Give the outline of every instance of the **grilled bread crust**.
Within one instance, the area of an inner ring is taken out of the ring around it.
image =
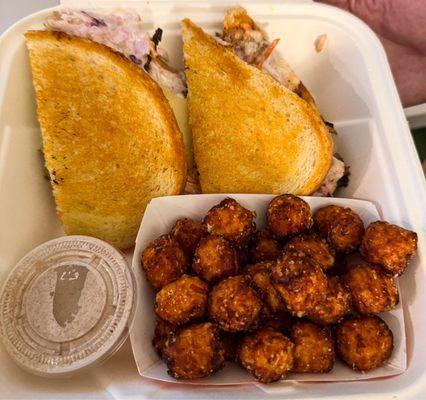
[[[42,134],[45,163],[49,173],[58,214],[67,234],[80,234],[93,236],[104,240],[122,249],[131,247],[134,243],[141,219],[148,202],[155,197],[182,193],[186,177],[186,164],[184,144],[175,117],[161,89],[143,70],[121,55],[103,45],[62,33],[46,31],[28,31],[25,36],[29,53],[37,104],[37,114]]]
[[[331,164],[333,146],[331,136],[318,112],[304,100],[274,80],[265,73],[241,60],[229,49],[186,18],[182,23],[184,57],[188,87],[189,123],[192,131],[195,160],[203,193],[291,193],[299,195],[307,195],[315,191],[323,181]]]

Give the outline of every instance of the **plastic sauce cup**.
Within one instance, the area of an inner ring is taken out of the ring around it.
[[[26,370],[35,374],[48,377],[68,375],[106,359],[116,351],[127,338],[135,307],[135,279],[123,254],[107,243],[91,237],[81,236],[66,236],[49,241],[35,248],[21,259],[8,276],[0,294],[0,334],[6,349],[15,362]]]

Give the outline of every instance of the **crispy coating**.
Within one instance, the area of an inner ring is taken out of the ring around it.
[[[274,262],[272,261],[262,261],[264,262],[260,262],[246,265],[241,269],[241,273],[245,274],[250,277],[251,276],[257,273],[262,272],[269,272],[271,271],[274,264]]]
[[[311,322],[305,321],[297,321],[292,327],[290,337],[295,346],[294,349],[294,362],[292,372],[303,373],[325,373],[331,371],[334,365],[335,359],[334,341],[330,331],[327,327],[321,327]]]
[[[269,231],[277,238],[282,239],[290,236],[309,231],[313,224],[310,206],[307,202],[300,198],[290,194],[283,194],[272,199],[267,208],[267,226]]]
[[[158,319],[155,327],[154,334],[152,341],[152,344],[156,350],[159,356],[162,357],[167,341],[171,334],[177,332],[177,327],[173,325],[168,322],[161,319]]]
[[[176,280],[188,270],[189,265],[189,261],[187,256],[180,246],[176,239],[171,237],[170,235],[163,235],[150,243],[145,249],[142,254],[141,261],[143,270],[148,281],[157,291],[167,284]]]
[[[358,247],[364,234],[364,224],[360,217],[353,211],[349,208],[346,208],[335,205],[329,205],[318,210],[313,216],[316,228],[321,236],[326,239],[329,244],[338,252],[347,254],[355,251]]]
[[[286,244],[285,249],[295,249],[300,251],[306,254],[314,259],[325,271],[333,267],[335,260],[335,253],[333,249],[328,245],[326,241],[315,234],[303,234],[297,236],[293,238]]]
[[[401,275],[405,270],[410,260],[416,252],[417,246],[417,234],[413,232],[392,224],[382,221],[376,221],[368,226],[361,244],[360,251],[362,258],[368,262],[374,264],[379,265],[389,273],[392,274]]]
[[[178,242],[180,246],[189,256],[193,256],[196,248],[200,240],[206,233],[203,228],[201,222],[188,218],[183,218],[176,221],[171,230],[171,234]]]
[[[274,313],[287,310],[286,307],[282,299],[280,294],[273,284],[270,276],[274,263],[270,261],[264,261],[259,263],[246,265],[242,272],[248,276],[251,285],[256,291],[262,299],[266,306]]]
[[[344,282],[350,291],[352,299],[352,303],[355,310],[361,314],[375,314],[389,311],[395,308],[399,300],[398,290],[392,277],[383,272],[377,267],[366,265],[352,265],[344,278]]]
[[[155,309],[156,314],[164,320],[174,325],[179,325],[203,317],[206,312],[209,288],[207,284],[197,277],[183,275],[181,278],[165,286],[156,294]]]
[[[301,317],[312,311],[319,302],[325,299],[327,291],[327,279],[320,265],[304,253],[291,248],[282,254],[272,268],[271,276],[276,288],[280,293],[286,305],[289,312],[298,317]]]
[[[238,247],[244,246],[253,232],[255,231],[256,226],[254,220],[256,214],[240,205],[237,201],[231,198],[226,198],[208,211],[203,221],[204,228],[211,234],[216,234],[224,237],[234,245]]]
[[[249,259],[251,263],[256,263],[264,261],[269,261],[277,259],[281,252],[281,247],[278,241],[271,235],[269,231],[265,230],[261,230],[255,232],[251,237],[249,242],[248,249]]]
[[[267,327],[258,330],[251,334],[249,334],[243,338],[238,348],[238,359],[243,367],[259,381],[263,383],[269,383],[283,379],[288,371],[292,368],[293,360],[293,352],[294,346],[289,339],[279,332]]]
[[[170,337],[164,350],[164,359],[167,365],[169,374],[176,379],[194,379],[209,376],[224,366],[224,351],[217,326],[207,321],[206,323],[194,324],[183,329]]]
[[[209,298],[209,315],[212,320],[217,323],[222,330],[231,332],[246,331],[256,328],[260,318],[263,304],[261,300],[254,290],[248,284],[245,276],[239,275],[225,279],[212,288]]]
[[[328,287],[325,299],[317,304],[312,311],[308,313],[308,318],[314,322],[321,325],[327,325],[334,324],[342,320],[344,316],[350,313],[351,309],[351,298],[350,293],[346,287],[341,282],[339,277],[336,276],[328,278]]]
[[[393,350],[393,335],[391,331],[383,320],[376,316],[360,316],[346,319],[339,324],[335,332],[336,338],[337,352],[347,364],[355,370],[364,371],[368,371],[381,366],[390,358]]]
[[[216,235],[203,237],[200,241],[195,252],[192,267],[195,273],[207,282],[212,283],[219,281],[227,277],[238,274],[239,266],[237,253],[230,243],[223,237]]]

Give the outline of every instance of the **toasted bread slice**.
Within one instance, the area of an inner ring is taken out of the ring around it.
[[[332,158],[332,139],[318,112],[305,101],[258,69],[247,64],[189,20],[185,19],[182,24],[186,73],[188,86],[189,122],[192,131],[195,161],[199,171],[201,187],[204,193],[224,192],[231,193],[292,193],[300,195],[310,194],[318,188],[328,172]]]
[[[148,202],[154,197],[181,193],[186,179],[186,165],[184,144],[172,111],[160,88],[144,71],[122,56],[105,46],[86,40],[60,33],[44,31],[28,31],[25,35],[28,49],[37,101],[37,113],[42,132],[45,161],[51,180],[58,213],[67,234],[82,234],[97,237],[123,249],[133,246],[143,213]]]

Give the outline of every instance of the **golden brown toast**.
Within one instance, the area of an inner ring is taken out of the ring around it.
[[[195,160],[200,176],[201,187],[204,193],[293,193],[299,195],[309,194],[316,190],[325,178],[332,160],[332,139],[319,113],[304,100],[258,69],[247,64],[189,20],[185,19],[182,24],[186,73],[188,86],[189,122],[192,131]]]
[[[90,41],[55,32],[41,31],[28,31],[25,35],[28,49],[37,101],[37,113],[42,133],[45,162],[50,175],[58,213],[67,234],[83,234],[97,237],[123,249],[133,246],[143,213],[148,202],[155,197],[182,193],[186,177],[186,164],[183,140],[173,113],[159,86],[140,68],[107,47]]]

